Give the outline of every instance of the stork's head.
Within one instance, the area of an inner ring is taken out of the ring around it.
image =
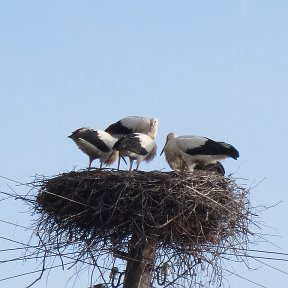
[[[173,132],[172,132],[168,134],[166,138],[166,142],[164,146],[162,152],[161,150],[160,157],[162,155],[167,144],[170,140],[176,138],[176,134]]]

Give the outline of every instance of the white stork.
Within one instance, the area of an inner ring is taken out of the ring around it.
[[[104,162],[105,165],[111,165],[117,159],[119,155],[118,151],[112,150],[113,146],[117,140],[108,133],[104,131],[100,130],[96,130],[88,128],[79,128],[72,133],[69,137],[76,143],[79,149],[89,156],[89,169],[93,160],[98,159],[100,160],[100,170]]]
[[[133,133],[139,133],[146,134],[151,133],[152,125],[153,127],[153,139],[155,139],[157,134],[158,128],[158,119],[156,118],[150,118],[139,116],[128,116],[112,124],[107,128],[106,127],[105,132],[107,132],[117,139],[119,139],[124,136]],[[118,169],[119,171],[120,163],[120,158],[119,156],[118,163]],[[121,155],[124,156],[124,154]]]
[[[176,171],[183,170],[193,171],[196,165],[201,165],[200,166],[216,163],[220,160],[230,157],[236,160],[239,156],[239,152],[231,145],[224,142],[217,142],[205,137],[188,135],[189,136],[180,136],[176,137],[176,134],[172,132],[167,135],[166,143],[160,155],[165,151],[165,156],[168,163],[171,168]]]
[[[214,174],[226,175],[225,174],[225,169],[222,164],[218,161],[216,163],[210,164],[205,164],[199,163],[193,168],[196,170],[203,170],[208,171]]]
[[[117,141],[112,149],[119,151],[120,155],[129,157],[130,163],[129,171],[131,172],[134,160],[136,160],[137,165],[135,170],[138,170],[140,163],[143,161],[149,162],[154,158],[156,154],[157,146],[154,140],[157,134],[158,120],[153,118],[149,121],[151,122],[150,126],[150,130],[147,134],[139,133],[131,133],[124,136]]]
[[[106,127],[105,132],[107,132],[115,137],[119,139],[125,135],[132,133],[140,133],[147,134],[151,129],[150,130],[151,125],[151,121],[154,121],[158,119],[154,118],[150,118],[138,116],[128,116],[112,124],[107,128]]]

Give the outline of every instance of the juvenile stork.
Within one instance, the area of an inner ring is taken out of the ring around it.
[[[136,160],[136,166],[135,170],[138,170],[139,166],[142,161],[149,162],[155,157],[157,148],[155,141],[156,133],[157,135],[158,120],[153,117],[150,121],[150,130],[147,134],[141,133],[131,133],[126,135],[121,138],[115,143],[113,149],[118,150],[121,156],[127,156],[130,161],[130,165],[129,170],[131,172],[134,160]]]
[[[117,139],[119,139],[124,136],[133,133],[139,133],[146,134],[146,136],[149,132],[151,133],[152,124],[154,130],[153,135],[154,139],[156,138],[158,127],[158,119],[156,118],[150,118],[138,116],[128,116],[112,124],[107,128],[106,127],[105,132],[107,132]],[[120,167],[120,158],[119,156],[118,163],[118,171]],[[124,156],[123,153],[122,156]]]
[[[72,133],[69,137],[75,142],[79,149],[83,152],[88,155],[89,159],[89,168],[90,168],[93,160],[98,159],[100,160],[100,169],[102,169],[103,164],[107,165],[111,165],[117,159],[119,155],[118,151],[112,150],[113,146],[118,139],[113,138],[110,134],[104,131],[100,130],[95,130],[87,128],[79,128]]]
[[[224,176],[225,174],[225,169],[222,164],[218,161],[216,163],[210,164],[203,164],[199,163],[193,168],[196,170],[202,170],[208,171],[214,174],[219,174]]]
[[[230,157],[236,160],[239,156],[239,152],[231,145],[224,142],[217,142],[205,137],[188,135],[189,136],[180,136],[176,137],[176,134],[172,132],[167,135],[166,143],[160,155],[165,151],[165,156],[166,160],[171,168],[176,171],[183,170],[193,171],[196,165],[200,166],[217,163],[219,161]]]
[[[151,121],[154,120],[158,120],[155,118],[150,118],[138,116],[128,116],[112,124],[107,128],[106,127],[105,132],[107,132],[115,137],[119,139],[125,135],[132,133],[141,133],[146,134],[150,131]]]

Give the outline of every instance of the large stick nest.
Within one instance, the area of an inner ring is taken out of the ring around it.
[[[176,277],[169,280],[168,287],[188,287],[195,279],[195,275],[201,275],[203,270],[208,276],[208,281],[222,285],[221,254],[226,258],[231,254],[237,257],[236,248],[245,249],[249,241],[248,236],[250,236],[249,225],[253,223],[250,203],[248,199],[249,190],[239,186],[231,176],[227,177],[207,171],[196,171],[192,173],[181,173],[153,171],[149,172],[139,171],[130,172],[126,171],[104,170],[95,170],[64,173],[52,178],[37,178],[32,184],[37,190],[36,198],[31,202],[33,209],[39,216],[35,223],[39,244],[42,248],[44,260],[49,255],[60,255],[62,263],[68,247],[73,249],[75,264],[81,262],[98,268],[100,275],[113,267],[115,257],[126,260],[131,257],[131,249],[144,243],[156,241],[153,275],[153,281],[159,281],[159,268],[168,261],[173,267]],[[104,254],[112,261],[103,267],[103,258]],[[69,253],[66,259],[72,259]],[[179,286],[182,280],[184,286]]]
[[[114,247],[127,249],[127,241],[133,232],[145,237],[153,234],[158,240],[158,248],[174,248],[198,244],[219,243],[229,238],[236,239],[248,233],[249,211],[249,203],[246,190],[238,186],[232,178],[212,174],[204,171],[189,173],[161,172],[157,171],[145,172],[135,171],[131,173],[124,171],[98,170],[65,173],[53,178],[41,180],[39,192],[36,199],[36,211],[42,215],[39,225],[47,231],[57,231],[57,235],[66,235],[69,241],[82,240],[95,244],[101,241],[110,244]]]

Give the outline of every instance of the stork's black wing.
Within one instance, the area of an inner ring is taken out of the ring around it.
[[[119,139],[114,145],[113,149],[120,151],[124,151],[125,150],[131,152],[136,153],[140,155],[146,155],[148,152],[142,145],[141,139],[138,134],[132,133],[131,133]]]

